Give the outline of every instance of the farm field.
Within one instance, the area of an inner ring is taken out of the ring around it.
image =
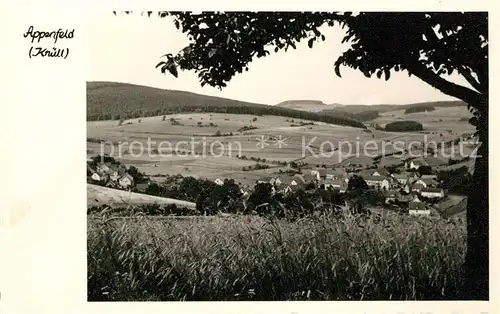
[[[451,300],[460,298],[460,268],[463,261],[466,245],[465,219],[448,220],[387,214],[379,218],[338,220],[327,215],[291,222],[283,220],[270,221],[255,216],[223,217],[183,220],[146,217],[104,222],[100,217],[88,216],[88,301],[102,301],[249,300]]]
[[[313,166],[322,165],[332,166],[342,162],[369,164],[370,160],[363,155],[375,156],[380,153],[383,146],[385,154],[393,151],[391,143],[398,141],[407,145],[412,141],[422,142],[425,136],[428,141],[446,141],[454,139],[463,132],[470,132],[474,129],[466,122],[457,121],[468,113],[466,107],[451,107],[449,108],[438,108],[429,116],[419,113],[404,115],[402,110],[388,112],[372,122],[384,124],[402,117],[423,123],[427,134],[420,132],[387,132],[374,130],[372,134],[357,128],[315,122],[311,125],[296,126],[299,122],[308,123],[312,121],[275,116],[262,116],[216,113],[192,113],[158,116],[136,119],[124,120],[120,126],[118,121],[87,121],[87,135],[89,139],[128,143],[120,147],[109,144],[104,145],[103,153],[108,153],[125,165],[134,165],[141,171],[149,175],[164,174],[179,174],[213,179],[222,176],[233,177],[248,184],[254,183],[260,176],[279,171],[277,162],[286,162],[300,160]],[[89,156],[95,156],[101,152],[101,144],[88,140],[87,147]],[[257,163],[269,166],[265,171],[261,170],[243,171],[243,167],[255,166]],[[250,157],[266,159],[261,161],[249,160]],[[240,130],[245,125],[256,129]],[[244,160],[236,157],[239,155],[248,157]],[[170,119],[177,121],[174,126]],[[214,136],[219,131],[222,136]],[[364,146],[368,141],[372,143],[368,146]],[[352,159],[364,159],[359,162]],[[358,151],[361,156],[354,156]],[[279,146],[280,138],[283,144]]]
[[[434,111],[428,112],[421,112],[405,114],[403,110],[388,111],[380,114],[380,117],[369,122],[377,123],[382,126],[390,122],[401,120],[412,120],[421,123],[423,126],[425,131],[434,132],[442,132],[444,136],[449,137],[450,132],[451,134],[456,136],[468,132],[474,132],[475,128],[467,121],[461,121],[461,119],[465,117],[469,118],[473,116],[468,110],[466,106],[458,106],[454,107],[437,107]]]

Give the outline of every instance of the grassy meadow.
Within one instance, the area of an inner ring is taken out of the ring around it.
[[[325,214],[292,222],[284,220],[272,220],[251,216],[223,217],[202,217],[187,219],[144,217],[119,218],[106,220],[97,216],[88,215],[88,301],[261,300],[420,300],[459,299],[461,282],[461,268],[466,248],[466,227],[463,218],[445,219],[411,217],[388,214],[366,218],[335,218]]]

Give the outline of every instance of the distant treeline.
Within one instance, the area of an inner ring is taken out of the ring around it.
[[[374,110],[368,110],[356,113],[352,113],[338,109],[327,109],[322,111],[322,113],[329,114],[336,116],[341,116],[362,122],[373,120],[379,117],[380,116],[378,111]]]
[[[316,113],[260,104],[237,101],[218,97],[214,97],[179,91],[165,90],[128,84],[104,82],[88,82],[87,87],[87,121],[102,120],[115,120],[184,113],[200,112],[259,115],[274,115],[348,126],[360,128],[366,128],[361,122],[341,115]]]
[[[385,131],[394,132],[417,131],[421,131],[424,129],[423,128],[422,124],[415,121],[396,121],[387,124],[384,129]]]
[[[435,109],[435,107],[428,105],[419,105],[421,106],[415,105],[417,106],[410,107],[406,109],[404,113],[407,114],[422,112],[434,111]]]

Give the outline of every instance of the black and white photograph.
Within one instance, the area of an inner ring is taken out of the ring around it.
[[[86,136],[87,211],[86,215],[87,301],[386,301],[489,300],[489,248],[488,113],[489,101],[488,12],[268,11],[99,11],[89,12],[87,17]]]

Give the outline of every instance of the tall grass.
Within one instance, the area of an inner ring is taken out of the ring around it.
[[[425,218],[402,217],[394,215],[380,218],[349,218],[338,220],[332,217],[310,218],[292,222],[282,220],[270,221],[248,216],[233,218],[160,219],[150,218],[104,220],[99,218],[88,217],[88,301],[110,300],[365,300],[458,299],[461,282],[461,267],[465,251],[465,223],[459,220],[440,220]]]

